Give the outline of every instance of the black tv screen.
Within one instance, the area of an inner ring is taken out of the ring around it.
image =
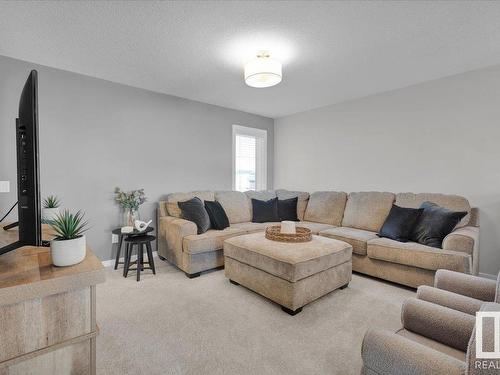
[[[38,128],[38,75],[36,70],[31,71],[22,91],[19,104],[19,116],[16,120],[16,140],[17,166],[18,225],[19,228],[18,241],[10,244],[0,249],[0,255],[19,247],[28,245],[37,246],[41,246],[42,242],[41,225],[41,209],[39,179],[39,157]],[[14,227],[16,223],[8,227],[10,228]]]

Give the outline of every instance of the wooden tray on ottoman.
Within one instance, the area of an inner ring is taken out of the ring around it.
[[[310,229],[303,227],[296,227],[296,233],[294,234],[281,233],[281,226],[273,226],[267,227],[265,233],[265,237],[270,240],[282,242],[299,243],[304,242],[308,242],[312,240],[312,234]]]

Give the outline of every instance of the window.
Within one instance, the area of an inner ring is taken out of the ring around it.
[[[267,187],[267,131],[259,129],[233,125],[233,189],[238,191],[257,190],[265,190]]]

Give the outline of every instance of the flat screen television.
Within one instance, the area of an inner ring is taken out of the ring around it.
[[[38,136],[39,132],[38,123],[38,72],[32,69],[22,91],[19,104],[19,114],[16,120],[17,185],[18,206],[18,222],[3,228],[9,230],[17,224],[19,228],[18,241],[12,243],[0,248],[0,255],[19,247],[28,245],[37,246],[42,246],[41,217],[41,203],[39,183],[39,147]]]

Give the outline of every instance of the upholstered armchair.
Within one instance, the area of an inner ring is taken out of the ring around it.
[[[395,333],[377,329],[369,330],[365,335],[362,346],[363,375],[481,375],[498,374],[498,369],[486,369],[482,360],[476,360],[475,317],[469,314],[425,301],[412,298],[406,301],[402,308],[402,321],[403,327]],[[483,336],[483,351],[493,351],[494,324],[492,319],[484,319],[482,328]],[[500,305],[495,303],[482,303],[481,311],[500,311]]]
[[[500,288],[500,272],[497,281],[447,270],[440,269],[436,273],[434,283],[434,287],[426,286],[420,286],[417,291],[417,297],[418,299],[430,302],[469,314],[474,315],[480,308],[483,302],[493,302],[500,303],[500,298],[499,294]]]

